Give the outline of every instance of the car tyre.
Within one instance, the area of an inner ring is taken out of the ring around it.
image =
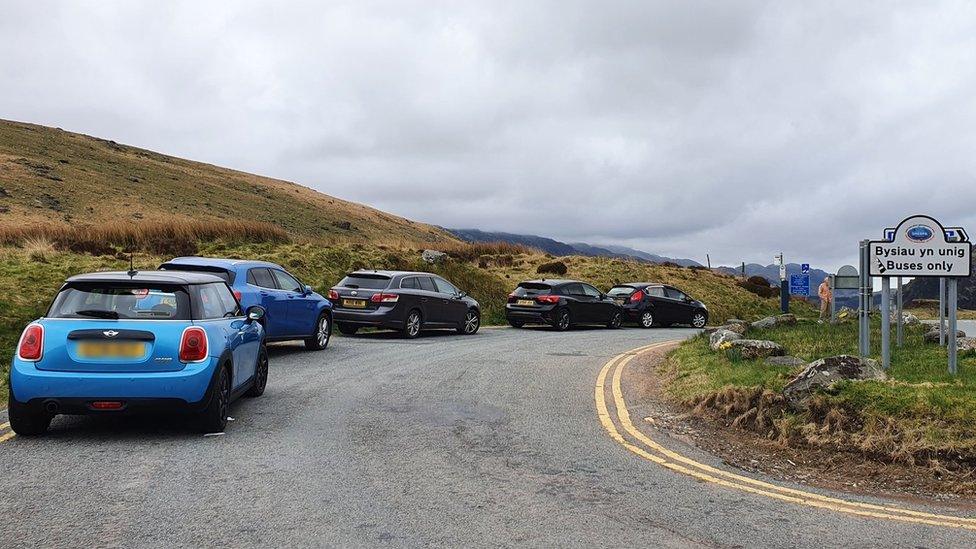
[[[461,326],[457,330],[459,334],[466,335],[472,335],[476,334],[480,327],[480,313],[475,309],[469,309],[466,314]]]
[[[348,324],[340,323],[336,323],[336,326],[341,334],[349,336],[355,335],[359,329],[357,326]]]
[[[402,331],[404,335],[407,339],[413,339],[419,337],[422,327],[422,318],[420,312],[415,309],[409,312],[404,323],[404,327]]]
[[[222,365],[217,373],[207,406],[200,413],[198,419],[198,429],[205,433],[223,432],[226,427],[230,401],[230,376],[227,365]]]
[[[307,349],[316,351],[325,349],[328,345],[331,337],[332,329],[332,324],[330,316],[325,311],[319,315],[315,325],[315,331],[311,337],[305,339],[305,345]]]
[[[707,325],[708,317],[707,313],[702,311],[697,311],[693,316],[691,322],[692,326],[699,329],[703,328]]]
[[[265,391],[267,383],[269,371],[269,360],[267,350],[262,344],[258,357],[253,385],[244,395],[248,397],[260,397]]]
[[[622,321],[622,314],[620,311],[616,311],[612,314],[607,326],[608,328],[613,329],[617,329],[621,327]]]
[[[554,329],[558,331],[567,331],[572,325],[569,311],[564,308],[560,308],[555,313],[553,323]]]
[[[29,407],[14,400],[12,392],[8,394],[8,418],[11,430],[19,436],[35,436],[44,434],[48,429],[54,416],[42,411],[33,411]]]
[[[640,319],[640,326],[645,329],[652,328],[655,322],[653,312],[648,310],[642,313]]]
[[[509,325],[514,328],[518,329],[524,327],[525,323],[523,321],[515,320],[508,320]]]

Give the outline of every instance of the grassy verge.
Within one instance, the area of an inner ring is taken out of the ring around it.
[[[798,413],[789,411],[778,396],[783,387],[801,369],[765,365],[762,360],[736,360],[710,350],[706,337],[699,337],[687,342],[673,352],[664,368],[668,376],[668,392],[675,399],[702,412],[721,414],[738,426],[749,428],[792,445],[811,445],[858,451],[878,459],[943,466],[947,463],[976,465],[976,356],[961,356],[958,376],[948,375],[946,351],[938,346],[923,343],[924,326],[907,327],[904,347],[893,349],[889,382],[842,383],[831,391],[815,397],[808,412]],[[789,354],[810,361],[827,356],[857,353],[856,323],[833,326],[802,322],[796,326],[750,332],[748,337],[775,341],[784,346]],[[880,339],[880,327],[876,321],[872,340],[877,352]]]

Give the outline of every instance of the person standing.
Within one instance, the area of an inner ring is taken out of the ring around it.
[[[833,297],[829,282],[829,277],[823,280],[818,289],[818,295],[821,301],[820,316],[819,321],[823,323],[825,317],[829,316],[830,307]]]

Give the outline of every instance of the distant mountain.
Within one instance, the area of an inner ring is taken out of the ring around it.
[[[938,299],[939,282],[938,278],[917,278],[903,286],[905,304],[915,299]],[[960,279],[958,283],[958,304],[960,309],[976,309],[976,275],[971,277]],[[976,273],[976,260],[974,260],[974,265],[973,272]]]
[[[533,235],[516,234],[503,232],[492,232],[475,229],[446,229],[451,233],[463,240],[470,242],[505,242],[524,245],[533,247],[555,256],[580,255],[594,257],[611,257],[633,259],[653,263],[661,263],[670,262],[684,266],[701,266],[698,262],[688,259],[678,259],[661,256],[622,246],[608,245],[593,245],[586,243],[566,243],[549,238]]]

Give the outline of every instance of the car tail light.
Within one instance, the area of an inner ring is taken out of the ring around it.
[[[208,355],[208,343],[206,333],[201,327],[187,327],[182,334],[179,352],[179,358],[181,362],[200,362],[206,359]]]
[[[536,297],[536,300],[541,303],[557,304],[561,298],[557,295],[541,295]]]
[[[372,296],[370,300],[374,303],[394,303],[398,302],[399,297],[397,294],[377,293]]]
[[[236,300],[237,300],[239,304],[242,298],[242,292],[238,290],[233,290],[233,294]]]
[[[328,299],[334,301],[339,299],[339,295],[337,291],[331,288],[328,292]]]
[[[119,401],[92,401],[91,404],[91,408],[98,410],[118,410],[123,407],[123,403]]]
[[[18,346],[18,357],[23,360],[35,361],[40,360],[43,352],[43,347],[44,331],[43,326],[36,324],[31,324],[25,329]]]
[[[630,303],[636,303],[640,302],[643,298],[643,293],[640,289],[631,295],[629,299]]]

